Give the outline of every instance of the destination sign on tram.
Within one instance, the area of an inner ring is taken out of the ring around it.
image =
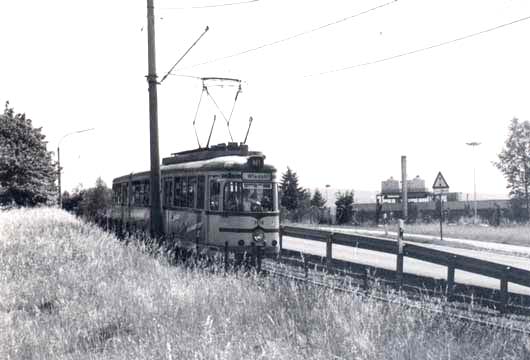
[[[243,180],[260,181],[268,181],[272,180],[272,177],[270,173],[243,173],[242,176],[243,176]]]

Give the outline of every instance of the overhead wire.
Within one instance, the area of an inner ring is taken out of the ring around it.
[[[205,5],[201,6],[181,7],[160,7],[157,9],[162,10],[182,10],[197,9],[212,8],[230,6],[246,4],[252,3],[260,1],[261,0],[247,0],[249,1],[244,1],[228,3],[217,4]]]
[[[331,70],[313,74],[305,75],[304,78],[307,78],[324,75],[356,68],[361,67],[372,65],[383,62],[426,51],[447,45],[481,35],[490,32],[512,25],[518,23],[525,21],[530,19],[530,15],[510,22],[499,25],[463,36],[450,40],[445,41],[424,47],[402,53],[370,61],[336,69]]]
[[[216,58],[200,63],[179,69],[182,70],[189,69],[227,59],[242,55],[262,49],[268,47],[280,44],[312,33],[327,28],[363,15],[385,7],[391,5],[399,0],[392,0],[385,3],[363,11],[331,22],[296,34],[255,47],[232,54]]]

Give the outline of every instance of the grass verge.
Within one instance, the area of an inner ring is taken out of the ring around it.
[[[530,340],[526,337],[505,331],[489,329],[427,312],[420,312],[397,305],[364,300],[360,297],[309,287],[302,288],[293,284],[238,274],[223,274],[170,266],[163,255],[151,256],[142,244],[134,243],[125,246],[110,235],[57,209],[31,209],[0,212],[0,356],[9,359],[325,359],[530,359]]]

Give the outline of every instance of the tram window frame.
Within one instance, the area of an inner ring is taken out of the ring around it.
[[[196,208],[200,209],[204,209],[205,191],[205,176],[200,174],[197,178],[196,204]]]
[[[196,208],[196,204],[195,197],[197,185],[197,177],[195,176],[189,176],[188,179],[188,183],[187,202],[188,208]]]
[[[243,191],[243,183],[240,181],[226,181],[223,187],[223,211],[228,212],[243,212],[243,203],[242,199]],[[229,202],[235,200],[235,202],[232,206]],[[230,196],[231,194],[235,194],[235,196]]]
[[[123,183],[122,182],[120,191],[121,195],[121,205],[125,205],[124,206],[128,205],[128,185],[127,183]]]
[[[149,206],[150,204],[150,181],[148,180],[144,180],[142,183],[142,189],[143,191],[141,199],[141,205],[145,206]]]
[[[135,206],[140,206],[142,203],[143,199],[143,182],[136,180],[132,182],[132,205]]]
[[[180,178],[181,177],[174,177],[174,185],[173,190],[174,188],[173,195],[173,206],[176,207],[180,207],[181,186]]]
[[[181,176],[181,202],[180,207],[185,208],[189,207],[188,206],[188,178],[187,176],[183,176],[182,178]]]
[[[169,177],[165,177],[167,178],[164,178],[164,206],[166,207],[170,207],[172,206],[173,198],[173,178]]]
[[[221,211],[221,203],[222,199],[221,194],[221,183],[218,178],[209,177],[209,182],[209,197],[208,195],[209,210],[214,211]]]

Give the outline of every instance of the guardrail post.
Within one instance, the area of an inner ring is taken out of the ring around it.
[[[326,268],[328,272],[330,272],[332,263],[332,249],[333,239],[334,233],[330,233],[326,242]]]
[[[307,256],[303,256],[304,273],[305,278],[308,278],[308,260]]]
[[[399,288],[401,288],[403,279],[403,250],[404,246],[403,242],[404,230],[404,221],[400,218],[399,221],[396,248],[396,281]]]
[[[283,231],[284,227],[282,226],[280,226],[279,229],[279,247],[280,253],[281,255],[281,251],[283,248]]]
[[[364,268],[363,277],[363,289],[366,291],[370,290],[369,289],[369,280],[370,272],[369,268],[365,266]]]
[[[400,288],[402,286],[403,278],[403,260],[404,262],[403,249],[404,245],[398,244],[397,248],[396,271],[396,278],[397,284]]]
[[[455,273],[455,268],[453,260],[447,267],[447,284],[446,295],[447,301],[453,301],[454,288],[455,284],[454,285]]]
[[[224,268],[225,274],[228,270],[228,242],[225,242],[224,251]]]
[[[278,262],[281,262],[281,255],[283,247],[283,226],[280,226],[279,229],[279,248],[278,257],[277,255]]]
[[[508,299],[508,281],[505,275],[500,281],[500,305],[499,309],[501,313],[506,313],[507,311]],[[506,266],[506,272],[510,271],[510,267]]]

